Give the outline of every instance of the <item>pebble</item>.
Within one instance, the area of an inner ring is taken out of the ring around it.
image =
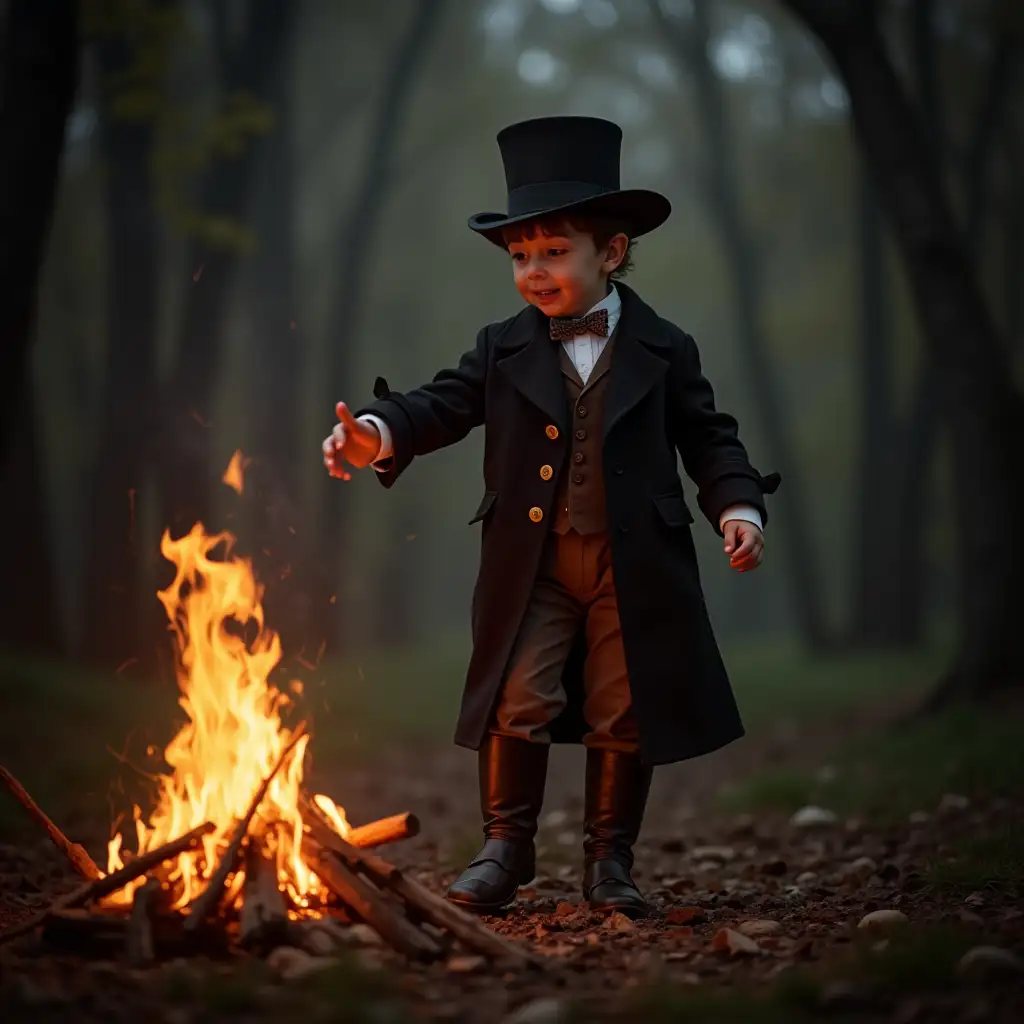
[[[812,805],[808,805],[795,812],[789,821],[791,825],[804,828],[825,826],[834,824],[837,820],[836,814],[827,809]]]
[[[892,909],[879,909],[864,916],[858,923],[858,928],[865,929],[883,929],[906,924],[909,920],[906,914],[900,911]]]
[[[559,1024],[568,1018],[564,1004],[556,998],[545,997],[532,1000],[521,1006],[504,1018],[504,1024]]]
[[[335,966],[339,962],[335,959],[327,957],[314,957],[294,947],[281,946],[274,949],[268,956],[266,961],[269,968],[286,981],[298,980],[318,971]]]
[[[977,946],[965,953],[957,965],[957,974],[966,980],[973,981],[986,981],[1001,977],[1020,976],[1024,971],[1024,961],[1010,950],[994,946]]]
[[[753,919],[742,922],[738,925],[736,930],[746,936],[753,938],[772,935],[776,934],[782,930],[782,926],[779,922],[768,919]]]
[[[735,851],[732,847],[724,846],[699,846],[692,849],[691,855],[694,860],[701,861],[712,861],[724,863],[733,860],[736,855]]]
[[[545,816],[543,823],[546,828],[559,828],[565,825],[569,817],[567,811],[563,810],[554,810]]]
[[[450,958],[446,963],[447,972],[459,974],[465,974],[474,973],[483,969],[486,965],[486,960],[483,956],[475,955],[458,955]]]

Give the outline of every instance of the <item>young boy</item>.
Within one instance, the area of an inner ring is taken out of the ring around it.
[[[705,608],[676,455],[699,489],[697,500],[738,572],[758,567],[763,553],[764,494],[776,490],[778,474],[764,478],[750,465],[733,417],[717,410],[692,337],[659,316],[618,279],[628,267],[632,240],[662,224],[671,208],[655,191],[619,189],[620,128],[599,118],[551,117],[514,124],[498,134],[508,190],[508,212],[472,216],[468,226],[511,255],[515,284],[528,305],[518,315],[480,330],[475,347],[426,385],[402,395],[377,380],[377,401],[355,415],[339,402],[335,429],[322,445],[328,472],[347,480],[345,465],[373,467],[389,488],[414,458],[456,442],[481,423],[485,426],[484,495],[472,523],[482,522],[481,564],[472,606],[473,648],[455,740],[478,751],[485,843],[448,892],[449,900],[483,914],[505,907],[535,874],[534,839],[543,797],[550,742],[583,742],[587,748],[583,891],[592,909],[642,916],[648,908],[629,874],[654,766],[709,753],[744,734]]]

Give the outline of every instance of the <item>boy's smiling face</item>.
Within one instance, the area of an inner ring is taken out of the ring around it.
[[[612,236],[605,247],[598,249],[590,232],[578,230],[568,223],[554,224],[531,223],[520,228],[521,238],[508,240],[508,249],[512,259],[515,284],[525,300],[548,316],[582,316],[607,295],[609,276],[623,260],[628,244],[627,235],[620,233]]]

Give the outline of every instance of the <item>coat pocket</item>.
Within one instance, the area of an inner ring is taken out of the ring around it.
[[[681,492],[670,493],[654,496],[652,500],[663,522],[669,527],[681,527],[694,523],[694,518],[686,504]]]
[[[497,491],[486,491],[474,516],[467,524],[472,525],[484,519],[491,509],[496,499],[497,495]]]

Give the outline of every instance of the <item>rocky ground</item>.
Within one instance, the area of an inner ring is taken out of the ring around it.
[[[175,1024],[204,1021],[397,1021],[423,1019],[551,1024],[568,1020],[693,1021],[1018,1021],[1024,1019],[1024,891],[1019,874],[958,874],[954,854],[980,839],[1010,835],[1021,826],[1024,801],[948,792],[932,805],[887,820],[810,806],[797,813],[725,813],[717,796],[724,785],[772,763],[818,763],[837,735],[818,726],[810,736],[774,731],[697,764],[666,769],[656,781],[634,872],[655,910],[648,921],[593,916],[580,901],[581,761],[578,750],[557,752],[539,842],[540,874],[506,916],[488,920],[491,927],[543,953],[548,970],[497,974],[482,959],[459,953],[432,967],[403,964],[358,926],[345,938],[345,952],[324,962],[280,954],[267,964],[249,959],[176,961],[143,971],[131,970],[118,959],[59,953],[32,937],[0,950],[0,1021],[148,1021]],[[406,808],[424,820],[424,834],[386,853],[440,892],[477,843],[473,757],[464,751],[406,752],[342,777],[322,772],[322,785],[345,804],[355,822]],[[57,854],[42,842],[0,846],[0,928],[25,916],[74,884]],[[106,833],[89,843],[95,854]]]

